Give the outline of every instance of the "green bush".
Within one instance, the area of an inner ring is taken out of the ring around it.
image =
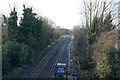
[[[26,58],[28,55],[28,47],[25,45],[21,43],[13,43],[9,41],[8,41],[3,48],[3,74],[5,71],[5,73],[13,70],[13,68],[20,66],[21,66],[25,63],[27,62],[27,58]]]
[[[98,72],[97,70],[98,76],[100,76],[100,78],[115,78],[116,76],[116,69],[115,65],[116,61],[114,56],[115,52],[114,48],[111,46],[106,46],[104,50],[104,54],[102,59],[97,62],[97,68]]]
[[[80,77],[83,78],[92,78],[92,74],[91,74],[90,70],[84,70],[82,71],[81,69],[80,73]]]

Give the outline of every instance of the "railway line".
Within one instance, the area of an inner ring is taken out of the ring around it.
[[[69,39],[67,39],[63,46],[61,51],[59,51],[59,53],[56,58],[56,60],[53,65],[48,76],[50,76],[46,78],[54,78],[55,70],[55,64],[57,64],[57,62],[62,61],[62,57],[64,56],[64,52],[63,52],[66,46],[69,41]],[[59,58],[60,58],[60,59],[59,60]]]
[[[58,61],[59,61],[63,59],[63,60],[68,61],[63,58],[67,58],[63,56],[66,55],[68,55],[69,50],[67,53],[67,50],[64,49],[70,49],[65,47],[69,47],[68,46],[70,42],[71,37],[72,36],[68,35],[64,38],[63,38],[55,43],[48,49],[43,53],[40,55],[39,56],[37,59],[38,59],[35,63],[33,68],[29,69],[27,69],[29,70],[20,77],[23,78],[54,78],[54,75],[55,71],[54,73],[55,65]],[[67,61],[66,63],[68,63]]]

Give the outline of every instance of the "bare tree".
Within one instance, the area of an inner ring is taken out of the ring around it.
[[[85,18],[86,28],[88,31],[88,27],[91,27],[91,22],[92,24],[93,19],[95,16],[100,17],[101,17],[101,20],[102,22],[108,12],[112,11],[111,6],[112,8],[111,2],[107,2],[106,0],[94,0],[96,1],[92,0],[83,0],[83,5],[84,3],[83,8],[83,10],[81,11]]]

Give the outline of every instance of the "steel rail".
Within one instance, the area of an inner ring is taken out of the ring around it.
[[[36,65],[38,66],[34,66],[36,67],[28,74],[26,78],[30,78],[30,77],[32,74],[38,67],[44,60],[51,52],[53,50],[49,51],[46,55],[47,56],[44,56],[42,60]],[[58,43],[58,44],[62,43],[64,40],[63,40]],[[54,47],[58,46],[56,47],[59,47],[59,45],[57,46],[58,45],[54,46]]]
[[[54,55],[52,55],[52,57],[50,58],[44,66],[41,70],[40,74],[42,71],[43,73],[43,71],[46,66],[48,62],[49,61],[50,61],[51,58],[53,61],[54,61],[55,57],[53,57],[54,56],[58,56],[57,55],[55,52],[56,51],[58,51],[56,50],[60,48],[59,47],[62,47],[60,46],[64,44],[61,44],[59,46],[55,51],[54,50]],[[64,43],[64,42],[66,39],[62,42],[63,43]],[[40,76],[40,75],[39,74],[39,76]],[[47,77],[46,76],[46,78],[47,78]],[[54,62],[53,62],[53,63],[54,63]]]
[[[68,42],[69,39],[67,39],[67,40],[63,46],[62,48],[62,52],[59,52],[59,56],[58,54],[55,59],[59,58],[57,57],[62,57],[63,55],[63,50]],[[50,73],[52,73],[53,70],[55,65],[56,61],[55,61],[51,68],[49,73],[48,76],[47,75],[48,80],[50,80],[50,78],[51,74]],[[60,55],[60,53],[61,53],[61,54]]]

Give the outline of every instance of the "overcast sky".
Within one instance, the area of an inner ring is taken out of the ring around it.
[[[82,0],[1,0],[0,3],[0,12],[4,14],[9,15],[11,8],[14,8],[12,7],[16,6],[18,12],[18,16],[21,16],[23,7],[23,4],[27,4],[28,7],[33,7],[34,12],[35,12],[40,15],[45,16],[53,20],[56,24],[56,25],[70,29],[72,29],[74,25],[76,25],[81,24],[82,20],[81,22],[81,17],[80,12],[81,4]],[[118,1],[120,0],[115,0]]]

